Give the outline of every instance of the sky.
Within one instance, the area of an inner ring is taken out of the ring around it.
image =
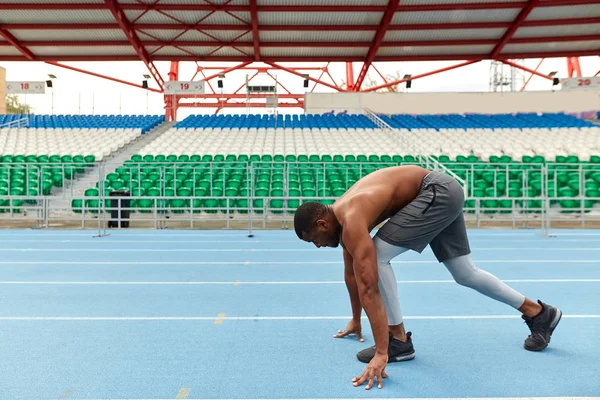
[[[0,67],[5,67],[8,81],[47,81],[49,73],[57,76],[54,82],[54,97],[48,87],[44,95],[20,95],[21,99],[32,105],[36,114],[122,114],[164,114],[164,97],[159,94],[39,62],[0,62]],[[488,60],[413,81],[409,92],[489,92],[491,64]],[[149,73],[143,62],[74,62],[64,64],[124,80],[141,84],[144,75]],[[403,76],[407,74],[416,75],[459,63],[459,61],[442,61],[438,62],[396,62],[374,63],[378,70],[384,75]],[[303,79],[283,71],[273,73],[281,84],[294,93],[303,93],[312,89],[312,81],[308,89],[303,88]],[[544,59],[539,71],[543,73],[558,72],[557,77],[568,77],[565,58]],[[224,84],[223,93],[231,93],[245,82],[246,75],[255,71],[235,71],[227,74]],[[593,76],[600,68],[600,57],[580,57],[580,63],[583,76]],[[196,64],[192,62],[180,62],[179,81],[191,80],[196,70]],[[534,75],[526,90],[553,90],[552,82]],[[345,63],[330,63],[329,70],[338,85],[345,79]],[[215,108],[179,108],[178,121],[189,115],[215,113]],[[167,81],[170,62],[155,62],[156,66],[163,78]],[[273,84],[271,77],[259,75],[252,83],[257,84]],[[279,114],[303,114],[302,108],[281,108]],[[530,59],[518,62],[534,70],[541,59]],[[224,109],[221,114],[246,114],[246,108]],[[378,83],[384,83],[372,67],[365,82],[371,79]],[[236,63],[206,63],[202,66],[230,66]],[[330,88],[318,85],[314,92],[333,92]],[[362,63],[355,62],[354,67],[355,80],[359,73]],[[530,74],[518,72],[517,79],[522,83]],[[251,113],[267,113],[271,111],[264,109],[252,109]],[[304,66],[323,66],[325,63],[305,63]],[[311,76],[318,79],[319,71],[311,71]],[[217,92],[216,79],[211,82]],[[150,82],[150,87],[157,87],[155,82]],[[322,80],[332,82],[326,75]],[[195,80],[203,78],[199,73]],[[285,93],[280,87],[278,93]],[[217,71],[209,71],[207,75]]]

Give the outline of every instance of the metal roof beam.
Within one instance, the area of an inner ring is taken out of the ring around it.
[[[379,47],[420,47],[440,46],[491,45],[498,43],[493,39],[466,39],[464,40],[436,40],[388,41],[380,43]],[[36,41],[20,41],[21,46],[32,47],[90,47],[119,46],[131,46],[130,41],[95,40],[76,41],[72,40],[50,41],[44,40]],[[371,46],[372,42],[262,42],[261,46],[266,48],[281,47],[292,48],[296,47],[319,48],[366,48]],[[254,47],[254,42],[222,42],[196,41],[182,40],[169,42],[154,40],[156,41],[142,41],[141,46],[190,46],[211,48],[216,47]],[[553,36],[514,38],[507,43],[512,44],[544,43],[551,42],[600,41],[600,35],[578,35],[576,36]],[[0,47],[11,45],[8,43],[0,42]]]
[[[91,23],[87,24],[75,23],[43,23],[39,24],[23,23],[9,23],[1,25],[8,30],[114,30],[121,29],[118,24],[110,23]],[[510,21],[508,22],[481,22],[447,23],[413,24],[403,24],[389,25],[387,31],[407,30],[474,29],[508,28],[512,25]],[[376,31],[380,25],[260,25],[260,31]],[[249,26],[238,24],[203,24],[199,25],[187,24],[155,24],[142,23],[131,25],[133,29],[148,30],[170,30],[195,29],[223,31],[247,31]],[[521,27],[559,26],[567,25],[600,24],[600,17],[587,17],[585,18],[574,18],[526,21],[522,22]]]
[[[473,10],[506,9],[523,8],[523,1],[500,1],[483,3],[427,4],[401,5],[394,11],[403,12]],[[354,12],[358,13],[367,12],[385,12],[387,6],[359,5],[257,5],[257,12]],[[189,11],[216,11],[239,12],[250,12],[250,6],[246,5],[194,4],[160,4],[128,3],[119,5],[124,10]],[[0,10],[104,10],[103,5],[98,3],[0,3]],[[540,7],[550,7],[597,4],[597,0],[553,0],[541,2]]]
[[[255,61],[260,61],[260,46],[259,41],[260,43],[258,28],[258,18],[257,5],[256,0],[249,0],[250,8],[250,12],[252,28],[254,55]]]
[[[129,42],[133,47],[138,56],[144,63],[153,77],[162,92],[164,89],[164,81],[159,72],[150,59],[147,52],[140,42],[140,41],[137,35],[127,19],[126,15],[120,7],[121,5],[115,0],[105,0],[105,4],[109,9],[118,24],[127,38]]]
[[[488,54],[447,54],[443,55],[414,55],[380,56],[375,58],[374,62],[424,61],[480,60],[490,59]],[[599,50],[578,50],[575,51],[535,52],[511,53],[500,54],[496,59],[500,60],[507,59],[557,58],[568,57],[599,56]],[[109,61],[139,61],[139,56],[107,55],[66,55],[64,56],[36,56],[36,61]],[[229,62],[254,62],[253,57],[239,56],[171,56],[154,56],[153,61],[194,61]],[[364,61],[364,57],[360,56],[311,56],[310,62],[337,62]],[[285,62],[306,62],[307,58],[303,56],[293,56],[267,57],[263,56],[261,61],[270,64]],[[0,55],[0,61],[29,61],[25,56],[6,56]],[[336,91],[341,89],[331,85]]]
[[[35,61],[36,59],[32,52],[28,49],[13,36],[9,31],[2,27],[0,27],[0,36],[4,37],[4,38],[11,46],[15,48],[29,61]]]
[[[502,37],[491,53],[490,58],[494,59],[498,56],[509,41],[516,32],[527,17],[531,12],[540,2],[540,0],[530,0],[527,4],[521,11],[518,15],[515,20]]]
[[[376,33],[371,46],[368,51],[366,59],[362,67],[356,82],[353,86],[354,91],[359,90],[367,74],[368,70],[376,55],[395,13],[395,11],[398,7],[400,0],[389,0],[387,8],[381,20],[379,28]]]

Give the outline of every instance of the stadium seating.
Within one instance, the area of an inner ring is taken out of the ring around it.
[[[53,187],[63,187],[64,180],[73,179],[79,174],[84,172],[86,167],[120,149],[141,135],[144,130],[150,129],[162,121],[165,117],[151,116],[146,117],[134,116],[45,116],[28,116],[28,127],[0,129],[0,196],[5,195],[25,196],[50,195]],[[0,115],[0,125],[24,117],[19,115]],[[0,212],[5,211],[3,200],[0,205]]]
[[[28,128],[52,128],[56,129],[75,128],[93,128],[97,129],[104,128],[113,128],[117,129],[134,128],[140,129],[142,134],[152,129],[159,124],[164,121],[164,116],[120,115],[23,115],[15,114],[13,115],[0,115],[0,125],[26,117],[28,118]]]
[[[173,197],[161,204],[162,211],[183,212],[182,208],[196,212],[217,212],[215,208],[238,208],[239,212],[247,212],[249,193],[253,193],[255,212],[261,212],[267,197],[338,197],[360,178],[379,168],[394,165],[419,163],[417,154],[433,156],[466,181],[469,195],[482,199],[481,206],[489,212],[511,212],[513,199],[524,197],[539,198],[547,185],[550,197],[599,197],[600,174],[591,163],[600,163],[600,127],[564,114],[470,115],[402,115],[380,116],[389,124],[397,128],[396,134],[380,129],[364,115],[337,115],[266,116],[250,115],[189,117],[150,143],[105,181],[106,194],[115,189],[131,190],[132,195],[149,197],[132,205],[137,211],[150,212],[157,204],[153,196]],[[300,200],[271,199],[268,205],[273,213],[281,213],[283,208],[295,208]],[[554,202],[566,212],[581,207],[580,201],[559,199]],[[541,200],[517,201],[519,207],[540,208]],[[581,175],[573,166],[582,162],[588,163]],[[98,201],[90,199],[86,206],[97,211]],[[190,203],[182,198],[187,196],[204,197]],[[97,195],[98,185],[85,194],[91,197]],[[586,207],[591,207],[596,200],[583,200]],[[548,174],[543,176],[543,165],[548,165]],[[470,200],[466,207],[474,207],[474,200]],[[333,199],[323,199],[322,203],[332,203]],[[251,177],[249,163],[253,165]]]

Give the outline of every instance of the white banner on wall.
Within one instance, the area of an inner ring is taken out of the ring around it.
[[[193,94],[205,94],[205,88],[204,81],[169,81],[165,82],[164,89],[164,94],[170,95]]]
[[[46,83],[42,81],[5,81],[5,90],[6,94],[45,94]]]
[[[586,90],[593,90],[600,91],[600,76],[595,77],[588,77],[568,78],[564,78],[560,79],[561,89],[565,91]]]

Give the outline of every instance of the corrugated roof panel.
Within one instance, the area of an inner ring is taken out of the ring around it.
[[[8,46],[0,46],[0,56],[22,56],[22,54],[16,48]]]
[[[110,11],[98,10],[2,10],[0,17],[0,23],[66,23],[115,23],[114,18]]]
[[[524,3],[528,0],[403,0],[401,4],[404,5],[421,5],[444,4],[463,4],[470,3],[468,4],[479,3],[483,4],[488,3],[493,3],[514,2],[519,1]]]
[[[268,47],[266,48],[261,48],[261,55],[267,57],[285,56],[290,57],[296,56],[297,57],[304,57],[319,56],[323,57],[330,56],[360,56],[365,57],[369,47],[361,48],[341,48],[337,47],[333,48],[327,48],[291,47]]]
[[[229,47],[224,47],[211,54],[211,56],[232,57],[239,57],[247,55],[254,56],[254,53],[253,48],[243,48],[241,49],[245,54],[242,53],[233,48]]]
[[[218,40],[223,41],[233,41],[233,40],[241,42],[249,42],[253,41],[251,33],[252,32],[222,30],[222,31],[213,30],[205,31],[209,36],[203,33],[199,32],[195,30],[189,30],[176,40],[210,41]]]
[[[166,46],[168,47],[164,47],[159,50],[155,52],[151,52],[151,57],[160,56],[191,56],[191,54],[187,53],[187,52],[174,47]],[[203,54],[205,54],[210,50],[206,48],[203,48],[204,50]],[[200,55],[196,53],[195,53],[193,54]]]
[[[402,46],[400,47],[388,47],[380,48],[376,57],[389,56],[403,56],[426,55],[449,55],[458,54],[456,55],[465,54],[490,54],[494,47],[493,45],[471,45],[469,46],[439,46],[417,47]]]
[[[335,6],[339,5],[378,6],[385,6],[388,4],[388,0],[257,0],[257,4],[260,6],[270,6],[274,5],[291,6],[303,5],[316,6]]]
[[[136,54],[133,48],[129,46],[112,46],[90,47],[42,47],[34,46],[29,48],[33,54],[41,56],[89,56],[100,55],[104,56],[123,55],[130,55],[135,56]]]
[[[283,41],[304,42],[372,42],[376,31],[331,31],[327,32],[315,31],[283,31],[279,32],[269,31],[259,31],[260,40],[268,42],[279,42]]]
[[[512,22],[516,18],[520,11],[517,7],[516,9],[482,10],[465,10],[443,11],[411,12],[397,12],[392,19],[392,24],[419,24],[442,23],[455,23],[478,22]]]
[[[345,13],[343,12],[335,13],[327,12],[317,13],[313,12],[299,13],[258,12],[259,24],[264,25],[347,25],[379,25],[383,14],[382,12]]]
[[[7,4],[55,4],[58,2],[55,0],[3,0],[2,3]],[[102,4],[105,2],[102,0],[61,0],[59,4]]]
[[[169,41],[173,39],[178,35],[184,31],[184,29],[176,30],[142,30],[135,30],[140,40],[144,41],[161,40],[165,41]],[[209,41],[212,39],[207,37]]]
[[[235,24],[246,25],[251,23],[251,17],[249,12],[231,12],[231,14],[224,12],[215,12],[201,22],[204,24]]]
[[[514,53],[525,53],[548,52],[575,51],[600,50],[600,41],[577,41],[575,42],[547,42],[539,43],[517,44],[509,44],[504,47],[501,54]]]
[[[528,21],[535,20],[557,19],[576,18],[596,17],[600,16],[600,4],[591,4],[589,5],[566,6],[556,7],[538,7],[533,9],[526,20]]]
[[[115,30],[109,29],[111,30],[11,30],[11,32],[17,39],[22,41],[37,40],[62,40],[74,41],[97,40],[127,40],[127,39],[122,30]]]
[[[490,29],[450,29],[428,30],[415,30],[387,31],[383,41],[395,41],[418,40],[455,40],[478,39],[500,39],[506,30],[505,28],[492,28]]]
[[[173,11],[169,10],[160,12],[152,11],[146,13],[134,23],[139,24],[168,24],[179,23],[176,21],[181,21],[187,24],[194,24],[210,13],[207,11]],[[128,21],[132,21],[136,18],[131,18],[130,14],[138,11],[127,11]]]
[[[585,35],[600,35],[600,24],[580,24],[578,25],[566,25],[554,26],[532,27],[520,27],[512,38],[540,37],[543,36],[562,36]]]
[[[199,4],[199,0],[160,0],[160,4],[174,4],[195,5]],[[249,0],[230,0],[232,1],[224,0],[211,0],[211,3],[216,4],[222,4],[226,3],[229,5],[247,5]],[[124,4],[138,4],[141,2],[148,4],[152,4],[156,3],[156,0],[118,0],[119,3]],[[101,0],[99,1],[102,3],[105,1]]]

